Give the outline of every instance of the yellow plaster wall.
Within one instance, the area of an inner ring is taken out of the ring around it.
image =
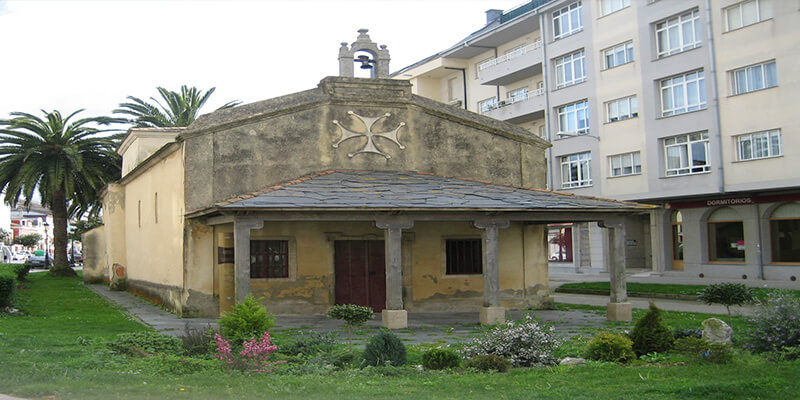
[[[278,239],[290,241],[290,267],[289,278],[251,279],[251,291],[257,297],[264,297],[266,306],[273,312],[285,313],[324,312],[334,301],[334,240],[383,240],[383,230],[377,229],[372,222],[266,222],[264,228],[250,232],[252,239]],[[477,307],[482,303],[483,276],[445,276],[444,253],[444,238],[481,238],[481,230],[476,229],[468,222],[416,222],[414,228],[404,231],[404,290],[407,309],[436,309],[441,311]],[[531,294],[529,289],[543,290],[537,295],[547,295],[547,268],[544,230],[541,225],[526,226],[521,223],[514,223],[509,228],[500,230],[500,280],[501,298],[506,307],[519,307],[525,304],[526,293]],[[216,227],[216,232],[231,231],[231,226]]]
[[[183,287],[183,235],[184,212],[183,151],[179,149],[166,157],[140,175],[127,182],[124,189],[125,195],[126,212],[124,218],[126,230],[126,265],[129,279],[149,282],[154,284],[175,287]],[[159,199],[156,205],[156,192]]]
[[[99,267],[105,270],[104,275],[108,277],[112,276],[111,268],[116,264],[127,266],[126,236],[126,225],[125,220],[126,216],[125,187],[118,184],[109,184],[102,199],[103,207],[103,218],[104,224],[103,235],[104,249],[99,249],[97,254]]]

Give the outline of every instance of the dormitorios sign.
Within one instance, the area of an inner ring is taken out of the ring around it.
[[[672,209],[688,208],[709,207],[734,206],[739,205],[745,205],[761,203],[768,203],[797,200],[800,200],[800,193],[796,194],[790,194],[766,196],[750,196],[728,197],[715,198],[680,202],[670,202],[665,204],[665,208]]]

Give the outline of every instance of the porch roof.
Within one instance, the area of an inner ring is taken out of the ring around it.
[[[495,184],[490,182],[440,176],[428,173],[404,171],[361,171],[333,170],[312,175],[224,201],[208,208],[189,212],[187,216],[200,216],[215,211],[260,211],[283,210],[300,211],[306,209],[318,211],[329,210],[356,210],[360,211],[399,210],[433,211],[439,210],[510,211],[594,211],[617,212],[647,211],[655,206],[584,196],[539,189],[525,188]]]

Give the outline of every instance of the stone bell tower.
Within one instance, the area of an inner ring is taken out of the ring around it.
[[[386,45],[378,45],[372,41],[367,33],[369,29],[358,29],[359,34],[356,41],[349,46],[346,42],[342,42],[339,51],[339,76],[346,77],[354,77],[354,63],[360,63],[360,68],[365,69],[372,69],[372,78],[389,78],[389,52]],[[360,51],[368,53],[372,56],[362,55],[355,59],[355,54]]]

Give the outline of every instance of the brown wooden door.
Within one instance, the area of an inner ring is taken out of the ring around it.
[[[354,240],[335,241],[335,304],[354,304],[371,307],[374,311],[379,312],[385,308],[386,289],[385,266],[385,253],[384,242],[380,240],[370,240],[366,241]]]

